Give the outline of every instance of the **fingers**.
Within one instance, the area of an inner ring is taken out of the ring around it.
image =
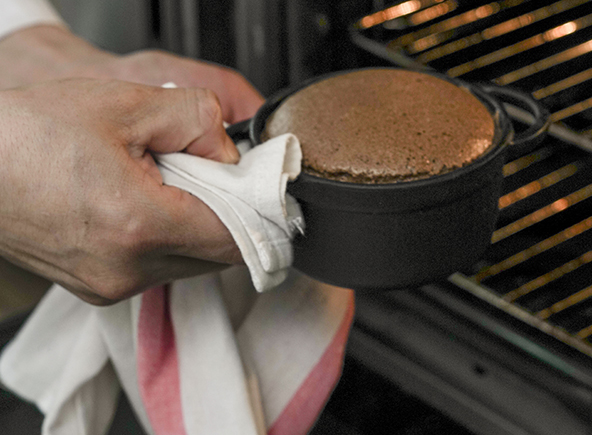
[[[187,89],[186,92],[190,93],[188,105],[189,106],[188,117],[192,117],[191,108],[196,108],[197,113],[196,117],[204,128],[205,132],[202,136],[195,139],[186,147],[186,151],[191,154],[200,156],[227,163],[234,163],[238,162],[240,156],[234,143],[226,133],[223,125],[222,112],[219,101],[212,91],[200,89]]]
[[[222,104],[223,110],[227,107],[224,119],[231,123],[236,123],[253,117],[264,102],[265,100],[258,90],[239,74],[233,71],[227,74],[224,88],[217,92]]]
[[[4,92],[0,101],[3,124],[0,151],[4,158],[0,165],[0,210],[0,255],[13,257],[15,261],[66,287],[90,303],[103,305],[134,295],[154,285],[213,270],[215,263],[236,263],[241,261],[240,253],[230,233],[211,209],[198,199],[179,189],[163,185],[153,160],[147,150],[158,152],[186,151],[209,158],[229,162],[236,161],[234,146],[224,131],[220,106],[212,92],[196,89],[165,89],[122,82],[75,79],[66,81],[50,82]]]
[[[195,275],[219,268],[221,264],[233,264],[242,263],[241,254],[229,231],[219,218],[205,203],[186,192],[177,188],[163,185],[158,175],[150,173],[155,167],[154,162],[147,153],[141,157],[133,159],[139,164],[133,178],[139,181],[140,189],[131,195],[140,201],[134,205],[134,212],[141,223],[137,228],[137,246],[144,246],[150,253],[141,264],[144,271],[138,276],[144,276],[149,284],[168,282],[177,279]],[[142,111],[144,116],[134,123],[135,144],[145,144],[145,149],[163,153],[183,150],[203,157],[233,164],[239,159],[236,148],[223,128],[220,105],[212,92],[200,89],[169,89],[151,88],[155,94],[146,101]],[[145,286],[136,283],[122,287],[132,289],[123,292],[125,297]],[[146,179],[143,174],[153,175]]]
[[[130,142],[130,146],[140,150],[137,157],[141,157],[145,149],[159,153],[165,153],[185,151],[194,155],[226,163],[236,163],[239,159],[239,154],[235,145],[225,131],[222,119],[222,111],[218,100],[213,92],[205,89],[192,88],[176,89],[161,89],[153,88],[154,95],[141,101],[144,106],[140,112],[142,116],[133,123],[134,137]]]
[[[197,61],[158,51],[149,50],[138,52],[116,59],[111,68],[116,72],[116,76],[123,80],[159,86],[167,82],[174,82],[177,86],[185,88],[205,88],[210,89],[219,97],[223,118],[227,123],[235,123],[252,117],[265,100],[262,96],[242,75],[231,69],[202,61]]]
[[[61,273],[56,281],[86,301],[95,305],[108,305],[133,296],[149,288],[176,280],[221,270],[231,264],[242,263],[240,252],[228,230],[213,211],[201,201],[182,190],[168,186],[160,186],[148,181],[142,189],[133,192],[133,196],[127,199],[127,211],[116,210],[118,214],[134,214],[128,218],[120,217],[114,222],[125,222],[122,226],[128,229],[125,235],[115,231],[101,232],[101,248],[84,256],[75,273],[65,275]],[[129,220],[134,222],[125,224]]]
[[[217,96],[221,104],[223,119],[229,123],[236,123],[253,117],[265,100],[258,90],[241,75],[233,70],[205,63],[192,62],[192,74],[188,83],[193,83],[187,86],[196,86],[211,89]]]

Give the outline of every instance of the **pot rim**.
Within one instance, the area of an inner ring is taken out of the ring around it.
[[[472,84],[431,71],[412,71],[427,74],[442,79],[472,94],[485,106],[493,118],[494,126],[494,134],[491,146],[481,155],[469,163],[461,167],[453,169],[447,172],[420,179],[407,181],[402,180],[391,183],[372,184],[333,180],[301,172],[297,179],[289,183],[295,185],[305,183],[311,183],[330,188],[346,188],[351,191],[367,192],[371,190],[377,192],[386,191],[429,188],[434,185],[456,180],[472,172],[477,171],[494,159],[510,145],[514,135],[514,130],[508,115],[499,102],[480,88],[479,84]],[[254,145],[261,144],[260,136],[268,118],[273,112],[285,99],[308,86],[333,77],[359,71],[383,69],[394,70],[401,70],[405,68],[393,67],[369,67],[354,69],[342,70],[314,77],[299,84],[281,91],[265,101],[251,120],[249,127],[249,133],[250,139]]]

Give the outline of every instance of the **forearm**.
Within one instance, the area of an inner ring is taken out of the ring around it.
[[[110,62],[116,55],[101,50],[73,34],[64,27],[53,25],[39,25],[19,30],[0,40],[0,88],[5,89],[47,80],[78,76],[83,77],[106,78],[113,75],[108,70]]]

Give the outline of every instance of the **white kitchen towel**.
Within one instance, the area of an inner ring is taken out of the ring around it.
[[[284,134],[252,148],[247,140],[237,144],[241,157],[238,165],[226,164],[184,153],[156,154],[155,158],[164,183],[187,191],[199,198],[215,212],[231,233],[251,274],[252,281],[258,291],[264,291],[279,285],[286,277],[287,269],[292,263],[292,251],[291,240],[297,231],[304,233],[304,220],[298,204],[286,191],[288,181],[297,179],[301,169],[302,152],[298,139],[293,134]],[[170,89],[178,87],[172,82],[167,82],[161,86]]]
[[[248,267],[233,267],[221,273],[177,281],[167,286],[161,286],[110,307],[89,306],[55,284],[0,358],[0,379],[3,384],[38,406],[45,415],[42,435],[104,435],[109,427],[121,385],[148,435],[254,434],[295,435],[308,433],[338,379],[354,307],[353,292],[316,282],[289,269],[291,261],[290,236],[303,225],[298,209],[284,196],[287,180],[299,170],[299,148],[294,138],[288,135],[244,153],[238,165],[226,165],[183,154],[156,156],[165,183],[184,188],[205,201],[229,228],[243,254]],[[273,288],[269,293],[257,292]]]
[[[302,156],[299,142],[294,135],[287,134],[272,139],[244,153],[237,165],[225,164],[183,153],[162,154],[155,157],[165,184],[181,188],[200,198],[217,214],[233,236],[250,271],[253,282],[258,291],[263,291],[272,288],[282,282],[292,261],[291,239],[296,231],[304,231],[304,222],[297,202],[286,193],[287,182],[299,176]]]
[[[45,415],[42,435],[105,435],[115,411],[121,385],[140,422],[148,435],[304,435],[310,430],[339,378],[354,307],[352,291],[321,284],[292,270],[284,283],[272,291],[260,294],[252,287],[246,267],[235,267],[220,273],[177,281],[170,285],[156,288],[110,307],[90,306],[55,284],[0,358],[0,377],[3,384],[25,399],[35,403]],[[256,297],[242,312],[228,306],[235,300],[243,298],[245,293]]]

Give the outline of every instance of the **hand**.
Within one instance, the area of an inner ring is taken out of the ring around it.
[[[108,304],[133,295],[151,286],[211,270],[218,263],[236,263],[241,261],[240,253],[228,231],[209,208],[196,198],[174,187],[164,186],[150,152],[172,152],[184,150],[193,154],[229,163],[239,160],[236,148],[223,130],[220,106],[212,92],[198,89],[164,89],[115,81],[74,79],[46,83],[0,92],[0,254],[13,262],[61,284],[85,300],[95,304]]]
[[[252,117],[264,100],[257,90],[238,73],[230,69],[173,55],[158,51],[142,51],[124,56],[115,55],[99,49],[61,27],[44,25],[22,29],[0,41],[0,88],[10,88],[58,78],[78,77],[116,79],[156,86],[160,86],[167,82],[173,82],[182,87],[198,87],[211,89],[219,98],[225,122],[233,123]]]

